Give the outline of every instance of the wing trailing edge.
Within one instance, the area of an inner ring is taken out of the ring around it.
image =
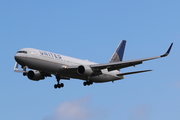
[[[151,70],[144,70],[142,71],[137,71],[124,73],[117,74],[117,76],[121,76],[126,75],[135,74],[139,73],[153,71]]]

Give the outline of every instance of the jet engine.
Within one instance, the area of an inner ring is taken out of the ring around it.
[[[95,72],[88,66],[86,66],[80,65],[77,70],[77,73],[80,75],[89,76],[93,74]]]
[[[31,70],[27,72],[27,76],[30,80],[37,81],[41,80],[45,78],[39,71],[35,70]]]

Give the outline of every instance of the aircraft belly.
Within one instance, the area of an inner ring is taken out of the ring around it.
[[[122,79],[124,78],[112,76],[103,74],[101,75],[92,77],[91,79],[90,77],[90,80],[96,83],[108,82]]]
[[[82,76],[77,73],[76,70],[72,71],[69,71],[65,69],[63,69],[63,66],[67,66],[66,64],[62,64],[64,63],[59,61],[61,60],[47,59],[43,58],[43,59],[32,57],[26,57],[22,58],[20,62],[17,62],[21,65],[28,66],[28,68],[37,70],[52,74],[58,74],[62,76],[67,77],[78,79],[81,79],[86,80],[87,77]]]
[[[52,61],[53,60],[49,61],[51,60],[38,59],[32,58],[27,58],[26,61],[26,65],[29,67],[27,68],[39,70],[45,72],[52,74],[57,73],[61,67],[61,65]]]

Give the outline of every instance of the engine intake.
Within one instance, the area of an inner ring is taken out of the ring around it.
[[[37,81],[41,80],[45,78],[39,71],[35,70],[31,70],[27,72],[27,76],[30,80]]]
[[[89,76],[93,74],[95,72],[88,66],[86,66],[80,65],[77,70],[77,73],[80,75]]]

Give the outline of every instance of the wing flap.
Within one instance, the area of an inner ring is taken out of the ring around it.
[[[134,62],[126,63],[122,63],[118,65],[107,66],[109,67],[107,68],[109,72],[110,71],[117,70],[128,67],[137,65],[142,64],[141,60],[140,62]]]
[[[142,71],[137,71],[124,73],[117,74],[117,76],[121,76],[126,75],[135,74],[139,73],[153,71],[151,70],[144,70]]]

